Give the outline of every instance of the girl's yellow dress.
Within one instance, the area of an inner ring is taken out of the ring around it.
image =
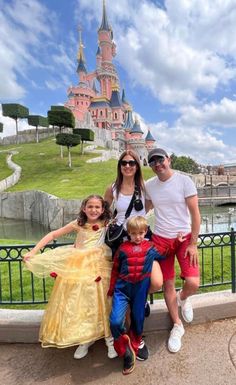
[[[77,225],[77,221],[72,222],[74,229],[77,233],[75,245],[71,246],[62,246],[31,257],[26,263],[26,267],[38,277],[46,277],[55,272],[57,276],[40,328],[39,339],[42,343],[42,347],[55,347],[62,348],[85,343],[105,337],[109,337],[111,335],[109,327],[109,317],[111,306],[111,301],[107,296],[109,285],[112,265],[110,248],[104,244],[105,230],[104,224],[100,223],[99,226],[87,224],[82,227]]]

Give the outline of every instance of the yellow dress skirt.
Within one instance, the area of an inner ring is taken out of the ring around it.
[[[33,256],[26,263],[26,267],[38,277],[45,277],[50,275],[50,273],[56,273],[57,277],[40,327],[39,339],[43,347],[54,347],[63,348],[75,345],[82,344],[102,338],[110,336],[109,320],[109,316],[111,308],[111,300],[107,297],[107,293],[109,286],[112,264],[111,259],[111,250],[104,244],[99,246],[82,249],[76,248],[72,246],[64,246]]]

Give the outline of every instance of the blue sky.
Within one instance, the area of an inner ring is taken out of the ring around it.
[[[125,87],[126,97],[139,117],[144,131],[149,126],[159,145],[178,155],[187,155],[204,164],[214,164],[236,162],[236,0],[168,0],[164,1],[146,0],[107,0],[106,4],[108,19],[113,29],[114,39],[117,45],[117,55],[114,60],[120,76],[121,86]],[[66,100],[66,91],[69,85],[77,83],[76,64],[78,45],[78,24],[84,29],[82,33],[88,72],[95,69],[97,42],[97,29],[101,23],[102,0],[0,0],[0,103],[9,102],[17,102],[29,107],[31,114],[39,114],[46,115],[51,104],[63,104]],[[4,124],[4,135],[15,134],[14,122],[2,116],[0,108],[0,119]],[[22,122],[21,129],[26,128],[26,122]]]

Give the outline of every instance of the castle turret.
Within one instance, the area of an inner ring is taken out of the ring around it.
[[[140,123],[139,122],[137,118],[136,117],[135,122],[131,130],[130,129],[130,134],[132,138],[138,139],[142,138],[143,132],[141,129]]]
[[[112,109],[113,127],[114,128],[120,128],[123,124],[125,116],[124,111],[124,110],[120,97],[119,87],[118,84],[114,84],[113,86],[112,84],[112,92],[111,96],[110,103]]]
[[[148,129],[148,132],[145,139],[146,146],[148,151],[149,151],[153,148],[156,146],[154,146],[155,140],[150,131],[150,129]]]
[[[115,67],[112,62],[113,57],[116,55],[116,47],[113,41],[113,33],[111,28],[108,22],[106,11],[105,0],[103,0],[103,8],[102,21],[99,29],[98,30],[98,38],[100,50],[101,60],[99,57],[99,68],[97,68],[97,78],[100,83],[101,89],[101,94],[109,99],[111,98],[112,88],[112,84],[116,84],[119,82],[117,73]]]
[[[79,45],[78,56],[77,60],[78,60],[77,72],[79,76],[80,81],[85,81],[85,79],[87,72],[85,61],[85,59],[83,49],[84,47],[82,41],[82,35],[81,37],[82,30],[80,26],[79,28]]]

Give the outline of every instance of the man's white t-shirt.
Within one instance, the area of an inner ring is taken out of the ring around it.
[[[154,207],[155,222],[154,227],[154,234],[156,234],[166,238],[176,238],[177,234],[180,232],[187,235],[191,230],[191,221],[189,211],[186,203],[185,198],[192,196],[197,195],[197,190],[192,180],[188,176],[175,172],[174,172],[172,176],[167,180],[163,182],[156,176],[150,179],[145,183],[146,193],[146,199],[151,200]]]

